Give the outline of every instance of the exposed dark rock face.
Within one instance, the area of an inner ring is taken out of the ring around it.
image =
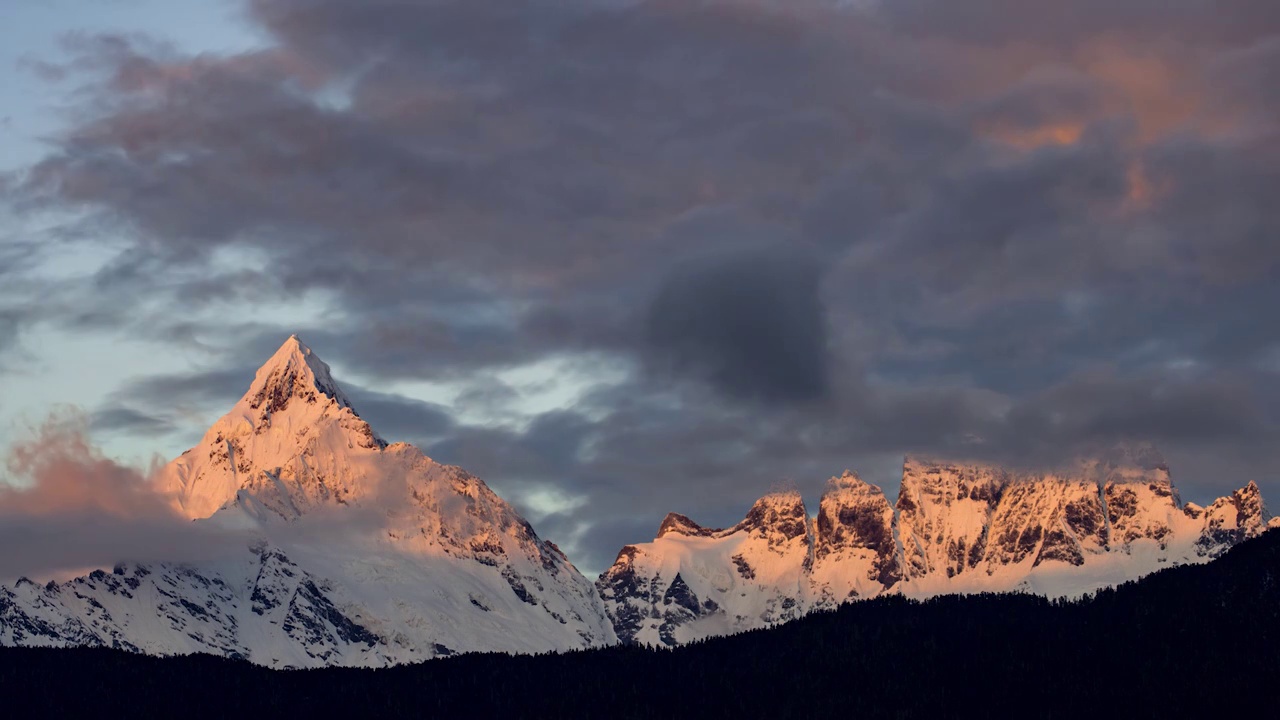
[[[1080,537],[1093,537],[1105,543],[1106,523],[1102,522],[1103,517],[1100,499],[1090,494],[1084,501],[1075,501],[1067,503],[1063,512],[1063,518],[1071,532]]]
[[[771,548],[780,546],[795,538],[807,536],[808,526],[808,516],[802,499],[798,493],[783,493],[764,497],[755,503],[742,522],[730,529],[719,531],[721,535],[743,532],[767,539]]]
[[[271,375],[267,382],[253,398],[250,407],[256,410],[261,408],[264,418],[269,418],[272,414],[286,410],[290,400],[295,397],[309,404],[314,404],[317,400],[317,394],[314,388],[310,388],[299,382],[298,372],[290,368],[282,368]]]
[[[658,617],[656,588],[657,578],[643,578],[636,572],[635,562],[641,551],[635,546],[625,546],[620,552],[613,566],[598,579],[596,586],[602,597],[611,608],[611,617],[618,640],[624,643],[634,642],[646,619],[651,616]]]
[[[284,620],[283,627],[286,633],[308,649],[307,654],[327,660],[334,651],[332,647],[342,644],[364,644],[371,648],[381,643],[381,639],[342,613],[321,590],[313,579],[308,577],[298,585],[290,601],[288,614]]]
[[[1218,557],[1236,544],[1260,534],[1267,528],[1270,518],[1266,512],[1259,489],[1252,480],[1247,486],[1234,492],[1231,496],[1220,498],[1203,510],[1197,509],[1204,519],[1205,527],[1197,543],[1197,551],[1204,557]]]
[[[1108,512],[1108,520],[1113,526],[1121,523],[1125,520],[1132,518],[1138,513],[1138,497],[1132,488],[1111,484],[1106,487]]]
[[[878,487],[866,483],[847,470],[844,475],[831,481],[821,501],[816,522],[813,554],[815,566],[820,566],[826,561],[839,561],[846,558],[848,562],[855,562],[854,558],[865,559],[862,564],[867,565],[866,577],[879,585],[881,589],[889,589],[902,579],[901,561],[894,536],[893,522],[894,513],[883,493]]]
[[[1054,529],[1045,533],[1043,537],[1043,543],[1034,562],[1037,566],[1046,561],[1055,560],[1068,563],[1077,566],[1084,564],[1084,556],[1078,545],[1068,533],[1061,529]]]
[[[647,550],[634,546],[625,546],[619,554],[613,566],[600,577],[596,585],[607,607],[617,635],[622,642],[653,642],[672,645],[677,642],[680,628],[708,615],[728,613],[723,601],[731,600],[730,590],[722,589],[716,597],[704,596],[693,589],[680,572],[672,576],[649,566]],[[803,502],[798,493],[777,493],[763,498],[753,505],[743,521],[730,528],[720,529],[703,528],[685,516],[673,513],[664,518],[657,541],[688,539],[732,539],[754,549],[751,557],[794,558],[797,566],[807,555],[809,540],[807,517]],[[758,586],[757,562],[738,552],[738,558],[728,561],[726,571],[748,586]],[[796,600],[781,596],[766,604],[759,617],[789,619],[796,617],[799,610]],[[748,622],[751,618],[735,618],[731,622]],[[768,560],[775,566],[779,560]]]
[[[901,543],[903,579],[921,578],[936,573],[948,577],[955,577],[978,567],[995,544],[996,536],[989,531],[991,519],[1003,501],[1010,477],[1003,469],[924,461],[909,457],[904,461],[903,479],[896,505],[895,523]]]
[[[657,537],[662,537],[669,533],[677,533],[682,535],[698,537],[710,537],[723,531],[719,529],[710,529],[702,527],[687,517],[677,513],[669,513],[664,519],[660,525]]]
[[[663,596],[663,604],[669,606],[674,604],[684,608],[693,614],[697,614],[700,610],[701,605],[697,597],[692,593],[678,572]]]
[[[662,603],[665,608],[662,624],[659,628],[659,636],[665,645],[674,645],[678,643],[675,633],[678,628],[702,615],[703,607],[697,596],[689,588],[678,572],[663,596]]]
[[[502,569],[502,575],[517,597],[526,604],[538,606],[538,599],[530,592],[522,581],[519,575],[508,567]]]

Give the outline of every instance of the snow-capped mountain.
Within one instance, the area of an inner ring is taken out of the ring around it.
[[[41,585],[25,580],[0,590],[0,645],[101,645],[157,654],[209,652],[280,668],[331,665],[379,666],[468,651],[544,652],[626,642],[669,645],[784,622],[819,608],[890,592],[919,597],[942,593],[1012,590],[1067,596],[1131,579],[1171,564],[1205,562],[1280,522],[1270,521],[1255,483],[1203,507],[1181,503],[1163,460],[1149,451],[1093,460],[1065,473],[1032,475],[984,465],[906,459],[897,503],[850,471],[830,480],[813,517],[796,491],[765,495],[734,527],[710,530],[675,512],[664,518],[654,542],[626,546],[594,585],[481,480],[456,467],[440,465],[406,443],[388,444],[360,417],[318,356],[292,336],[259,371],[246,394],[190,449],[160,471],[154,480],[178,514],[226,548],[212,560],[150,564],[124,563],[65,582]]]
[[[767,496],[756,503],[742,524],[723,530],[704,529],[682,515],[667,515],[654,542],[625,546],[597,584],[621,641],[668,645],[779,623],[816,609],[884,593],[922,597],[944,593],[1018,590],[1050,595],[1073,595],[1132,579],[1170,565],[1210,561],[1235,544],[1280,524],[1280,519],[1270,520],[1254,482],[1205,508],[1180,502],[1164,463],[1150,451],[1084,463],[1071,473],[1027,475],[992,466],[906,459],[897,505],[891,506],[881,489],[848,472],[830,480],[811,522],[797,493]]]
[[[476,650],[535,652],[610,644],[617,640],[595,589],[553,544],[540,539],[526,520],[481,481],[460,468],[438,464],[407,443],[387,444],[361,419],[319,358],[293,336],[259,371],[245,396],[208,430],[202,441],[161,470],[156,481],[182,515],[243,540],[224,560],[196,564],[122,565],[59,584],[37,585],[28,581],[0,591],[0,645],[106,645],[157,654],[211,652],[278,667],[328,665],[376,666]]]
[[[811,544],[806,509],[798,492],[771,494],[757,501],[742,522],[728,529],[706,530],[682,515],[671,513],[662,521],[657,538],[645,546],[625,546],[612,567],[596,583],[613,619],[616,632],[621,641],[671,645],[709,635],[727,634],[757,626],[796,618],[802,611],[796,600],[805,586]]]

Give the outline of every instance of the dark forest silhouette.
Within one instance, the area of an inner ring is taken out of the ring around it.
[[[1075,602],[1008,594],[940,597],[920,602],[893,596],[854,603],[780,626],[667,650],[625,647],[542,656],[476,654],[378,670],[337,669],[278,671],[211,656],[156,658],[103,649],[0,649],[0,697],[10,709],[29,706],[45,713],[206,714],[293,717],[327,716],[334,711],[452,717],[915,717],[1004,716],[1063,718],[1223,716],[1250,707],[1251,715],[1270,716],[1280,690],[1280,531],[1243,543],[1212,564],[1173,568]]]

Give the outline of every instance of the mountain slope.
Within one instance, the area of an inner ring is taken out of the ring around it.
[[[479,479],[459,468],[438,464],[407,443],[387,444],[360,418],[321,360],[293,336],[258,372],[246,395],[208,430],[201,442],[161,470],[156,479],[178,513],[240,539],[224,560],[193,565],[122,566],[60,584],[19,583],[0,604],[0,645],[102,645],[159,654],[210,652],[278,667],[333,665],[378,666],[465,651],[488,650],[535,652],[610,644],[616,638],[593,587],[552,543],[541,540],[527,522]]]
[[[597,581],[597,587],[611,610],[616,633],[622,641],[671,645],[711,635],[727,634],[758,626],[761,620],[767,623],[793,619],[801,614],[796,598],[803,590],[810,543],[805,507],[798,493],[785,491],[759,499],[740,523],[728,529],[705,529],[683,516],[672,513],[665,518],[653,543],[623,548],[614,565]]]
[[[1164,463],[1150,450],[1086,462],[1069,474],[1025,474],[991,466],[906,459],[897,503],[891,507],[881,490],[847,471],[829,482],[808,533],[795,533],[784,555],[744,544],[737,529],[707,531],[681,515],[669,515],[654,542],[627,546],[596,582],[621,641],[668,645],[784,622],[814,610],[887,593],[923,598],[943,594],[1018,590],[1052,596],[1075,595],[1129,580],[1174,565],[1205,562],[1278,523],[1270,519],[1254,482],[1205,508],[1181,504]],[[803,501],[795,494],[787,501],[803,513]],[[753,572],[757,566],[770,568],[764,575]]]

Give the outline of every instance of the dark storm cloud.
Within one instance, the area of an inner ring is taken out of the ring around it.
[[[1259,113],[1258,121],[1265,123],[1262,113],[1269,113],[1274,116],[1274,112],[1280,105],[1280,37],[1272,36],[1226,53],[1216,59],[1207,72],[1212,82],[1211,92],[1216,101],[1227,103],[1245,113]]]
[[[1236,42],[1273,33],[1280,22],[1280,11],[1271,3],[1243,0],[1091,0],[1067,4],[1040,0],[1029,2],[1014,0],[970,0],[961,4],[942,0],[898,0],[881,5],[888,19],[906,32],[920,32],[980,42],[1051,43],[1094,38],[1108,34],[1127,34],[1157,36],[1171,35],[1182,41]]]
[[[1094,237],[1101,230],[1092,220],[1126,192],[1126,171],[1113,143],[1087,137],[1078,148],[1041,150],[1015,162],[983,158],[939,176],[904,221],[892,247],[895,267],[910,268],[925,287],[944,297],[966,299],[966,305],[1059,291],[1108,262],[1094,254],[1113,251]]]
[[[1010,129],[1031,129],[1071,119],[1087,118],[1097,113],[1104,102],[1101,86],[1086,75],[1067,66],[1049,66],[1031,71],[1004,91],[978,104],[973,110],[974,119],[981,125]]]
[[[4,298],[0,316],[173,340],[213,356],[228,373],[138,380],[112,398],[119,408],[227,407],[290,331],[369,387],[351,396],[382,434],[422,442],[440,459],[465,465],[514,497],[552,486],[586,504],[545,518],[547,536],[576,537],[589,567],[611,560],[625,528],[645,540],[668,509],[727,525],[777,479],[790,476],[813,499],[822,479],[847,467],[892,469],[902,451],[1030,463],[1053,463],[1114,440],[1160,442],[1188,498],[1203,499],[1253,478],[1266,482],[1279,468],[1280,333],[1264,314],[1280,300],[1277,56],[1280,10],[1267,0],[1101,2],[896,0],[860,10],[829,2],[356,2],[352,0],[253,0],[247,7],[272,44],[244,55],[190,57],[133,39],[84,37],[48,76],[83,83],[78,118],[40,163],[5,182],[5,194],[22,212],[73,211],[88,220],[63,232],[67,253],[88,234],[127,237],[128,246],[87,284],[73,280],[24,285],[25,306]],[[499,371],[540,360],[578,358],[567,378],[595,388],[566,410],[515,418],[520,391],[497,379]],[[324,303],[327,310],[307,327],[189,319],[210,303]],[[461,392],[450,410],[375,390],[382,381],[452,382]],[[476,411],[516,422],[477,428],[456,419]],[[605,382],[603,366],[635,369]]]
[[[167,408],[214,403],[223,403],[228,408],[247,391],[252,383],[255,366],[240,366],[235,368],[168,375],[152,375],[135,379],[127,383],[114,393],[113,398],[124,403],[159,408]],[[271,355],[262,356],[263,361]]]
[[[1263,439],[1267,433],[1268,418],[1250,395],[1249,384],[1224,378],[1179,382],[1175,375],[1123,377],[1108,373],[1090,373],[1052,388],[1017,407],[1010,415],[1007,433],[1014,436],[1029,429],[1044,428],[1041,432],[1025,433],[1061,440],[1063,445],[1070,446],[1090,441],[1104,443],[1115,437],[1132,437],[1136,429],[1175,445]]]
[[[1273,133],[1226,147],[1187,140],[1172,140],[1153,151],[1149,165],[1154,179],[1172,178],[1162,213],[1151,222],[1169,238],[1170,251],[1178,254],[1190,269],[1211,283],[1233,285],[1242,280],[1274,282],[1280,272],[1280,219],[1274,209],[1274,199],[1280,191],[1280,144]]]
[[[827,385],[827,357],[825,316],[818,294],[819,271],[814,262],[773,249],[736,257],[715,257],[700,261],[697,266],[680,270],[664,283],[648,311],[648,339],[654,364],[705,378],[735,397],[758,397],[765,400],[809,400],[823,395]]]
[[[453,421],[447,410],[437,405],[394,394],[373,391],[353,386],[349,383],[343,383],[344,390],[357,412],[390,441],[406,440],[421,444],[424,439],[443,435],[452,429]]]
[[[594,431],[590,422],[584,417],[573,412],[557,411],[536,416],[524,431],[516,432],[495,428],[463,428],[448,438],[431,446],[429,455],[456,464],[461,464],[493,477],[500,474],[515,479],[519,485],[560,484],[565,476],[577,471],[582,461],[580,454],[584,442]]]

